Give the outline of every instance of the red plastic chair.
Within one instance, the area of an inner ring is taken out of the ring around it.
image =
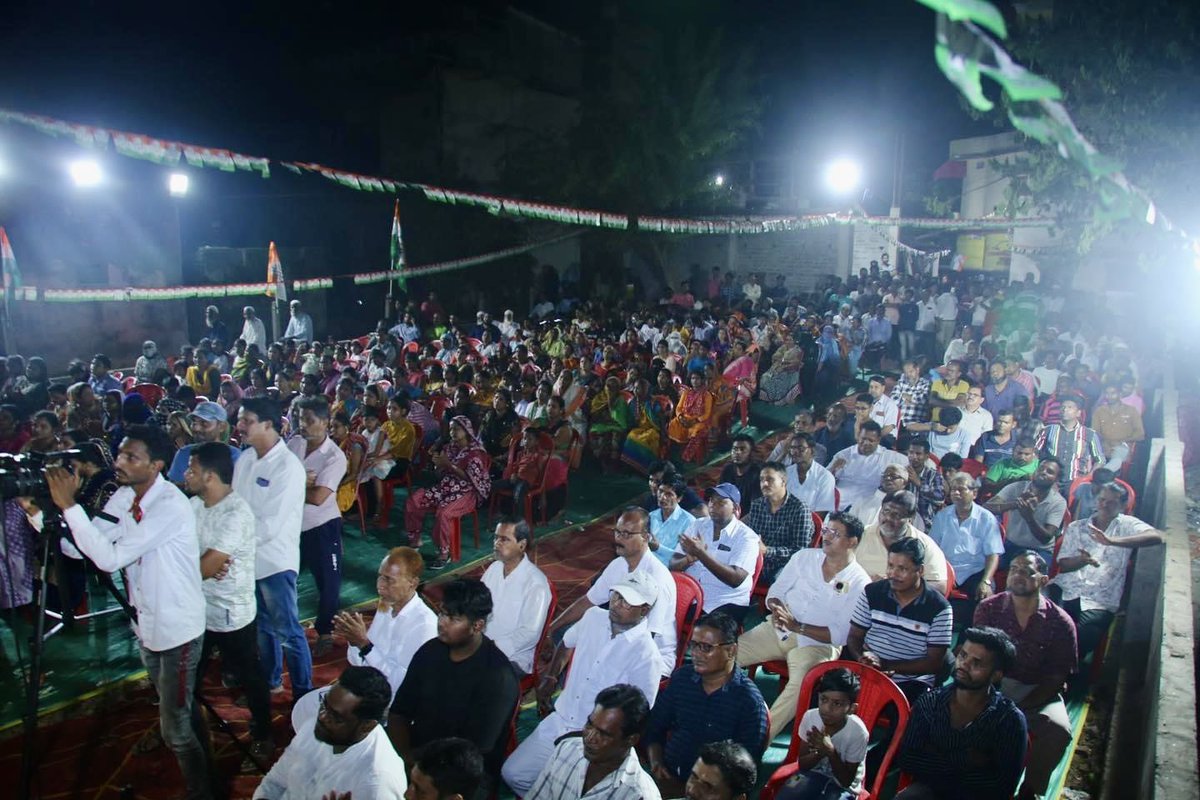
[[[956,578],[954,570],[951,564],[947,560],[946,565],[946,585],[945,596],[947,600],[954,598],[956,587]],[[964,593],[958,592],[958,599],[967,599]]]
[[[533,503],[535,498],[540,499],[542,512],[541,524],[547,524],[548,505],[545,496],[554,448],[553,438],[544,432],[539,432],[537,436],[537,447],[548,455],[537,484],[530,487],[524,497],[524,507],[521,511],[532,529],[534,525]],[[520,443],[520,437],[514,435],[510,444],[508,460],[503,474],[504,479],[511,478],[515,471],[516,454]],[[495,513],[496,508],[501,497],[512,497],[513,491],[494,487],[489,498],[488,513],[489,525]]]
[[[676,602],[677,654],[674,667],[677,668],[682,665],[687,651],[687,645],[696,622],[702,612],[704,600],[703,589],[695,579],[685,573],[672,571],[672,576],[675,580],[677,597]]]
[[[166,391],[162,386],[155,384],[141,383],[143,384],[136,384],[129,390],[141,396],[149,408],[154,409],[162,398],[166,396]]]
[[[903,693],[889,677],[869,666],[854,661],[832,661],[816,665],[804,676],[796,711],[789,747],[782,766],[774,772],[760,793],[762,800],[773,800],[780,787],[798,771],[799,744],[805,738],[800,729],[801,719],[810,706],[818,682],[823,675],[835,669],[846,669],[858,675],[861,681],[857,714],[869,731],[876,726],[884,709],[894,704],[897,712],[893,733],[868,791],[864,788],[859,794],[860,800],[880,796],[892,761],[898,750],[910,717],[910,706]]]
[[[480,543],[480,524],[478,506],[452,521],[453,526],[450,543],[451,561],[457,562],[461,560],[461,540],[462,520],[467,514],[471,515],[474,521],[474,546],[479,549]],[[483,456],[485,470],[490,470],[491,460],[487,455]]]
[[[961,471],[975,478],[980,478],[986,473],[986,469],[982,463],[970,458],[965,460],[964,459]]]
[[[399,487],[405,487],[411,491],[413,483],[413,473],[417,463],[420,450],[420,444],[423,440],[423,428],[418,424],[409,420],[414,428],[415,440],[417,444],[413,452],[413,457],[410,461],[409,469],[401,476],[383,480],[383,507],[380,511],[383,518],[385,528],[390,527],[390,515],[394,505],[394,490]]]
[[[550,592],[550,602],[544,624],[535,647],[532,671],[520,679],[519,686],[519,695],[523,696],[538,685],[540,678],[541,657],[544,644],[546,640],[549,627],[555,615],[558,596],[556,588],[553,582],[548,581]]]
[[[1067,497],[1068,511],[1075,509],[1075,500],[1077,489],[1085,483],[1091,483],[1091,474],[1075,478],[1071,484],[1068,491]],[[1122,486],[1128,492],[1128,499],[1124,513],[1128,514],[1132,514],[1136,503],[1136,492],[1131,485],[1121,478],[1114,478],[1114,482]]]
[[[834,494],[834,511],[840,510],[840,491],[835,485]]]
[[[137,382],[137,377],[131,375],[122,379],[121,383],[123,392],[127,394],[133,389]]]

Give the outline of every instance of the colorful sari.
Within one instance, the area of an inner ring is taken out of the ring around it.
[[[629,402],[629,410],[634,423],[622,447],[621,461],[643,474],[648,474],[650,464],[660,458],[663,427],[669,415],[669,399],[658,395],[643,401],[636,396]]]
[[[600,391],[592,400],[590,404],[590,423],[589,430],[591,436],[601,436],[607,434],[623,434],[632,427],[628,403],[619,391],[611,403],[609,391],[607,388]]]
[[[675,417],[668,424],[668,436],[671,441],[684,445],[683,459],[687,461],[698,461],[705,449],[705,444],[713,419],[714,396],[706,388],[696,389],[688,387],[682,390]]]

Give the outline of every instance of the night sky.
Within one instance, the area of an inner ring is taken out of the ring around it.
[[[234,6],[160,4],[134,9],[111,3],[52,4],[20,0],[6,4],[0,44],[0,106],[276,158],[311,160],[369,171],[377,154],[375,130],[346,123],[338,95],[325,90],[312,64],[325,58],[367,55],[404,47],[407,35],[431,21],[413,15],[437,11],[398,9],[346,12],[351,3],[319,2],[267,10]],[[911,0],[806,3],[775,0],[742,0],[738,2],[664,2],[659,13],[723,27],[730,47],[749,46],[755,53],[766,105],[760,132],[748,147],[759,154],[800,153],[817,161],[846,152],[863,161],[876,193],[889,192],[893,137],[898,129],[905,133],[910,168],[931,171],[944,159],[949,138],[993,131],[991,123],[972,121],[932,61],[934,14]],[[585,35],[599,4],[527,0],[513,4],[568,31]],[[373,78],[368,74],[347,90],[372,91]]]

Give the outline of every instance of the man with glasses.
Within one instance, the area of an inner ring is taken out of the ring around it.
[[[756,761],[761,757],[767,728],[767,706],[757,686],[736,664],[738,624],[732,617],[717,611],[698,618],[688,648],[692,661],[680,666],[654,704],[649,728],[645,737],[651,773],[664,797],[680,797],[701,748],[712,741],[732,740],[744,747]]]
[[[856,561],[866,570],[872,581],[885,579],[890,545],[901,540],[911,538],[921,541],[925,549],[924,580],[932,588],[944,594],[947,576],[945,556],[929,536],[915,527],[917,504],[916,496],[910,491],[901,491],[884,497],[876,523],[866,527],[861,541],[855,552]]]
[[[965,406],[962,410],[962,416],[959,428],[967,433],[972,446],[976,444],[985,433],[993,430],[994,420],[992,413],[987,409],[983,407],[984,395],[984,388],[977,384],[972,384],[967,390]]]
[[[976,479],[965,473],[955,473],[947,480],[951,505],[935,515],[930,535],[946,556],[956,575],[956,583],[969,598],[969,612],[973,612],[974,602],[985,599],[993,594],[993,580],[1004,546],[996,516],[985,507],[974,503],[979,488]],[[971,617],[964,615],[964,621]]]
[[[593,607],[606,605],[615,586],[630,574],[640,572],[649,576],[656,591],[656,598],[647,621],[650,632],[656,643],[661,657],[663,677],[669,676],[677,660],[677,638],[675,620],[676,586],[668,568],[649,551],[649,516],[641,507],[629,506],[622,512],[613,531],[614,540],[617,556],[605,568],[586,593],[558,615],[550,624],[547,634],[551,644],[556,640],[555,634],[582,618],[587,611]]]
[[[345,669],[332,689],[322,696],[314,724],[303,726],[254,792],[254,800],[290,800],[322,796],[376,798],[380,800],[400,800],[406,793],[405,765],[390,743],[382,723],[391,695],[387,678],[377,669],[367,666],[350,666]]]
[[[1052,773],[1072,740],[1072,728],[1061,693],[1067,678],[1077,670],[1076,627],[1069,614],[1041,594],[1049,580],[1047,562],[1040,554],[1030,551],[1016,556],[1009,566],[1006,590],[981,602],[975,610],[973,624],[977,627],[989,626],[1000,630],[1009,636],[1016,648],[1016,660],[1000,682],[1000,689],[1025,714],[1032,742],[1024,780],[1017,798],[1032,798],[1045,794]]]
[[[836,659],[848,636],[851,617],[859,595],[870,581],[869,575],[857,562],[854,554],[863,534],[862,524],[855,516],[834,511],[825,522],[821,549],[807,548],[795,553],[769,589],[766,604],[771,618],[742,634],[738,641],[737,663],[744,667],[775,660],[787,660],[790,679],[770,709],[770,734],[772,738],[791,726],[804,676],[816,664]]]
[[[635,571],[626,575],[610,592],[608,609],[591,608],[566,632],[536,690],[538,709],[545,717],[504,763],[502,774],[504,780],[517,796],[527,795],[547,761],[555,754],[556,741],[565,734],[587,729],[595,706],[595,687],[629,683],[651,702],[656,697],[662,674],[661,660],[647,624],[647,618],[658,598],[658,588],[651,577],[643,572]],[[551,706],[550,699],[569,660],[571,664],[570,674],[556,702]]]
[[[741,497],[737,487],[728,483],[720,483],[708,492],[709,517],[697,519],[690,532],[681,536],[679,542],[680,553],[672,558],[670,570],[686,572],[700,584],[704,593],[704,612],[723,611],[741,622],[748,610],[761,544],[760,537],[747,525],[738,519]]]
[[[794,462],[791,454],[792,444],[797,436],[807,435],[811,438],[816,430],[814,412],[807,410],[802,410],[796,413],[792,423],[792,433],[777,443],[765,461],[782,463],[786,467]],[[828,457],[824,445],[814,443],[814,459],[819,463],[827,463]]]

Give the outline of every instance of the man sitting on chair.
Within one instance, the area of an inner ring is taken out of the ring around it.
[[[704,592],[704,612],[709,613],[720,610],[728,614],[740,623],[748,611],[754,579],[753,575],[760,553],[761,541],[757,534],[738,518],[741,496],[736,486],[722,482],[708,492],[709,517],[696,519],[690,532],[680,537],[679,548],[682,553],[671,558],[672,571],[684,571],[699,583]]]
[[[501,520],[495,530],[493,542],[494,561],[485,571],[481,579],[492,593],[493,609],[487,628],[494,642],[509,658],[519,677],[533,672],[535,653],[551,604],[551,590],[546,576],[526,555],[532,534],[528,522],[523,518]]]

